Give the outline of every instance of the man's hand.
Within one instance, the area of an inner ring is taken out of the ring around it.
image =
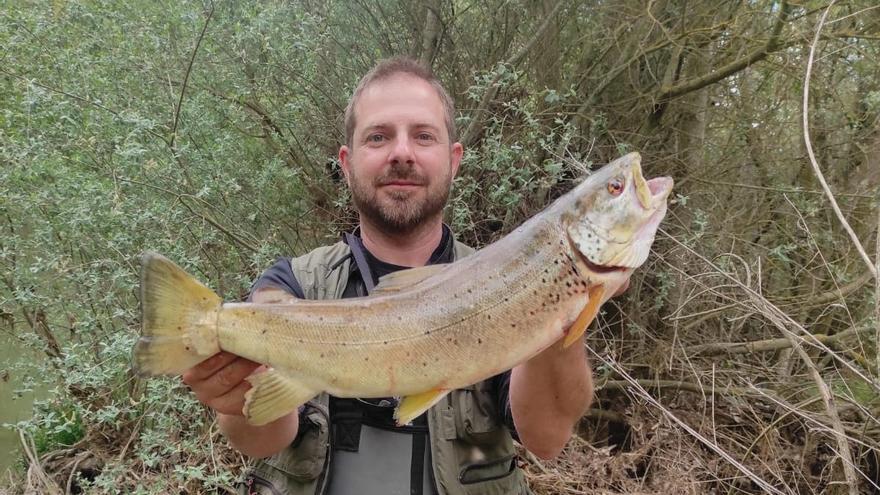
[[[222,414],[242,416],[242,411],[245,400],[245,394],[251,385],[244,379],[260,368],[260,364],[226,352],[220,352],[207,360],[186,371],[182,376],[183,382],[189,386],[200,402]]]
[[[592,401],[593,389],[592,373],[582,339],[565,349],[561,340],[528,361],[513,368],[510,385],[510,401],[514,422],[522,444],[540,458],[551,458],[558,455],[571,435],[574,426],[580,419]],[[631,272],[620,274],[624,279],[613,289],[620,279],[615,279],[608,290],[614,290],[613,298],[628,290]]]

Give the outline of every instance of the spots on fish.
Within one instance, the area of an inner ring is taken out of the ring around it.
[[[367,362],[369,361],[369,356],[364,356],[364,361]]]
[[[478,344],[482,344],[482,339],[480,338],[478,338],[477,341]]]
[[[511,323],[511,328],[516,328],[516,323]]]
[[[325,356],[325,354],[324,353],[320,353],[319,357],[322,358],[326,357]]]
[[[261,334],[264,335],[267,333],[267,329],[265,328],[264,328],[261,330]]]

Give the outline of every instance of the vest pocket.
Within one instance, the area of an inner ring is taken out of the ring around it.
[[[304,493],[303,488],[310,486],[314,487],[326,464],[329,451],[329,424],[326,406],[310,402],[305,405],[299,415],[299,432],[293,443],[280,452],[269,458],[258,460],[245,477],[245,481],[239,493],[259,495],[277,495],[291,493]]]
[[[460,413],[456,422],[457,438],[465,438],[477,444],[496,441],[501,425],[497,420],[499,416],[496,405],[491,400],[492,394],[487,390],[487,382],[485,381],[460,390],[456,395],[457,402],[457,409]]]

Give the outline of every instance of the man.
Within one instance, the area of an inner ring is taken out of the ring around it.
[[[201,402],[217,411],[220,428],[235,448],[252,457],[265,458],[248,477],[247,489],[272,493],[451,493],[530,493],[514,460],[511,433],[536,456],[549,459],[560,452],[592,398],[592,379],[583,344],[565,348],[558,343],[510,372],[449,395],[407,427],[390,426],[394,398],[371,400],[335,399],[323,394],[299,410],[262,427],[247,425],[241,413],[248,382],[243,380],[261,365],[224,352],[188,371],[183,378]],[[265,303],[290,302],[294,297],[327,298],[367,295],[380,276],[403,268],[452,261],[472,251],[456,241],[442,221],[442,212],[462,158],[462,145],[456,141],[453,101],[430,71],[413,61],[401,58],[382,61],[361,80],[345,112],[346,144],[339,149],[339,159],[359,217],[359,229],[340,242],[292,260],[282,260],[267,271],[253,287],[252,301]]]

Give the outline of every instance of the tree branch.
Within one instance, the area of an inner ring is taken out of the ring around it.
[[[697,78],[688,80],[674,86],[666,87],[661,87],[656,96],[657,100],[671,99],[695,91],[724,79],[765,58],[769,54],[783,47],[783,44],[778,41],[782,29],[787,20],[791,8],[787,1],[784,1],[771,32],[770,37],[764,45],[743,57],[705,75]]]
[[[875,278],[880,277],[880,271],[876,268],[864,249],[857,236],[850,226],[839,207],[833,194],[825,179],[814,154],[809,131],[809,99],[810,79],[816,48],[824,22],[830,9],[835,4],[833,0],[826,9],[818,24],[813,42],[811,46],[805,75],[803,99],[803,128],[805,145],[813,170],[833,209],[841,224],[849,235],[858,252]]]
[[[500,74],[497,74],[488,85],[487,89],[476,109],[474,110],[471,121],[462,137],[461,142],[467,146],[471,146],[475,140],[477,134],[477,130],[482,126],[485,120],[486,109],[496,96],[498,89],[497,84],[500,78]],[[503,64],[515,66],[524,58],[542,37],[544,33],[555,20],[556,16],[566,2],[560,0],[546,17],[533,36],[521,47],[519,51],[506,60]]]
[[[439,0],[430,0],[425,3],[425,25],[422,36],[420,51],[418,58],[419,62],[425,66],[430,68],[440,46],[441,21],[440,16],[440,10],[441,6]]]
[[[196,55],[214,12],[214,6],[211,2],[211,7],[193,50],[185,74],[176,108],[170,136],[169,146],[174,149],[176,134],[179,122],[179,117],[185,92],[190,74],[193,66]]]
[[[684,349],[687,355],[702,354],[702,355],[754,353],[761,352],[773,351],[792,347],[792,342],[787,338],[781,338],[767,339],[745,342],[717,342],[690,346]],[[847,337],[864,333],[871,329],[865,327],[860,329],[855,328],[851,328],[832,335],[822,334],[813,334],[815,340],[824,344],[832,344]]]

